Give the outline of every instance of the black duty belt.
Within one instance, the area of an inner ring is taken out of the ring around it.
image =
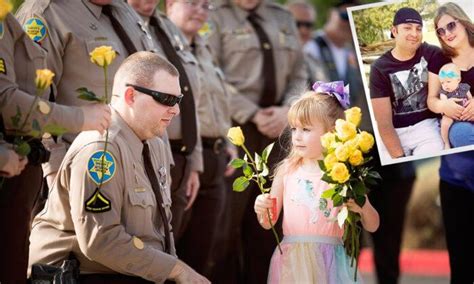
[[[221,153],[222,151],[226,146],[226,142],[225,138],[221,137],[212,138],[208,137],[201,137],[202,144],[203,148],[211,149],[217,154]]]

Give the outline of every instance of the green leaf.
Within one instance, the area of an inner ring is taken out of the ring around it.
[[[374,171],[369,171],[368,173],[368,177],[370,177],[374,179],[382,180],[382,178],[378,172]]]
[[[266,178],[265,178],[262,176],[257,177],[259,178],[260,183],[262,186],[266,184],[267,182]]]
[[[272,144],[267,145],[265,149],[263,150],[262,155],[262,159],[264,163],[267,163],[268,162],[268,158],[273,148],[274,144],[275,143],[270,143]]]
[[[54,136],[60,136],[68,132],[68,129],[58,125],[54,124],[49,124],[43,127],[43,133],[47,132]]]
[[[366,184],[373,185],[377,185],[378,183],[375,179],[371,178],[367,178],[364,180]]]
[[[18,155],[26,157],[24,156],[26,156],[31,152],[31,148],[29,144],[25,141],[21,140],[16,144],[15,151]]]
[[[363,207],[366,201],[366,197],[364,196],[356,196],[355,199],[354,199],[357,204],[361,207]]]
[[[321,179],[326,182],[328,183],[332,183],[332,184],[336,183],[326,172]]]
[[[250,178],[254,173],[252,169],[252,167],[247,164],[246,163],[243,167],[243,171],[244,175],[248,178]]]
[[[264,163],[263,164],[263,169],[261,173],[262,176],[264,177],[268,175],[269,174],[269,170],[268,166]]]
[[[262,171],[263,167],[263,161],[260,155],[257,154],[259,153],[255,153],[255,158],[256,170],[258,171]]]
[[[323,172],[327,172],[327,169],[326,168],[323,160],[318,160],[318,164],[320,168]]]
[[[96,94],[86,88],[83,87],[76,90],[77,93],[79,93],[78,98],[83,99],[81,100],[89,101],[104,102],[104,99],[102,98],[97,97]]]
[[[16,107],[16,113],[15,115],[11,117],[12,125],[16,128],[18,129],[20,126],[20,122],[22,115],[21,111],[18,105]]]
[[[333,188],[326,190],[321,194],[321,198],[329,199],[333,198],[332,197],[336,192],[336,191],[334,187]]]
[[[246,164],[246,163],[247,162],[242,159],[236,158],[231,161],[230,165],[235,169],[242,167]]]
[[[358,181],[358,182],[353,185],[352,187],[355,194],[355,196],[364,196],[367,192],[366,193],[366,188],[363,182]]]
[[[245,177],[241,176],[241,177],[236,178],[233,183],[233,191],[240,192],[244,191],[249,185],[249,180]]]
[[[343,202],[343,197],[340,195],[335,195],[332,200],[333,200],[333,206],[336,207],[341,206]]]
[[[35,118],[32,122],[32,129],[28,134],[28,135],[36,138],[40,136],[41,134],[41,128],[38,121]]]

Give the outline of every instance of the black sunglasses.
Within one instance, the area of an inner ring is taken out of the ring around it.
[[[127,84],[125,85],[131,87],[140,92],[146,94],[150,96],[156,101],[161,104],[167,106],[172,107],[176,104],[179,104],[184,96],[183,94],[182,94],[178,96],[148,89],[143,87],[138,86],[131,84]]]
[[[444,27],[446,28],[439,27],[441,28],[436,29],[436,33],[440,36],[444,36],[446,35],[446,31],[453,32],[456,28],[457,24],[455,23],[459,20],[456,20],[449,23]]]
[[[311,29],[313,26],[313,22],[307,21],[296,21],[296,26],[299,28],[306,27],[304,28]]]

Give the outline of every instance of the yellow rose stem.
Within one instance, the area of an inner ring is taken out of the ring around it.
[[[255,161],[254,160],[250,154],[248,150],[244,144],[242,144],[242,147],[247,155],[251,161],[251,164],[257,174],[257,178],[253,180],[255,180],[262,194],[266,193],[265,192],[263,188],[263,184],[261,184],[260,180],[258,177],[258,172]],[[266,209],[269,222],[270,223],[272,232],[277,242],[277,245],[281,255],[283,252],[280,245],[280,240],[278,235],[274,227],[274,225],[271,218],[269,209]]]
[[[101,158],[101,179],[99,185],[98,190],[100,190],[103,183],[105,167],[104,168],[105,157],[107,150],[108,140],[109,128],[107,128],[106,131],[105,143],[102,157]],[[107,72],[107,67],[108,67],[107,63],[104,63],[103,70],[104,70],[105,86],[104,90],[105,98],[105,104],[107,104],[109,103],[108,92],[107,85],[108,87]]]
[[[30,106],[29,110],[24,121],[17,133],[17,135],[19,131],[20,136],[22,133],[23,135],[23,130],[26,125],[27,122],[29,118],[30,117],[34,107],[36,105],[43,90],[37,88],[35,98],[34,96],[34,100]]]

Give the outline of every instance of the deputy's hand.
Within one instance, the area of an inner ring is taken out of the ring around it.
[[[464,121],[474,121],[474,99],[469,99],[463,111],[460,119]]]
[[[447,100],[443,100],[444,102],[443,107],[442,107],[444,115],[446,115],[451,118],[456,120],[460,120],[463,113],[464,108],[458,104],[456,103],[458,102],[462,102],[462,99],[451,98]]]
[[[285,106],[281,107],[272,106],[261,110],[263,117],[260,124],[257,125],[259,131],[266,136],[273,139],[278,137],[283,131],[287,124],[287,115],[289,108]]]
[[[177,283],[187,283],[206,284],[211,283],[210,281],[201,275],[196,272],[190,267],[186,264],[180,260],[178,260],[176,264],[172,270],[168,278],[173,280]]]
[[[238,158],[238,156],[237,149],[234,147],[230,145],[226,147],[226,152],[229,158],[229,161],[231,161],[234,159]],[[232,167],[229,162],[229,164],[227,164],[226,169],[224,173],[224,176],[228,177],[232,175],[235,171],[235,168]]]
[[[111,120],[111,111],[109,106],[104,104],[94,104],[81,107],[84,115],[84,123],[81,131],[92,130],[98,130],[101,134],[109,127]]]
[[[6,158],[7,156],[7,161],[4,166],[0,170],[0,176],[9,178],[12,177],[19,175],[25,167],[28,162],[28,161],[27,157],[23,157],[18,155],[13,149],[9,149],[8,148]]]
[[[188,198],[188,202],[186,208],[184,209],[185,211],[189,209],[193,204],[197,196],[199,189],[200,184],[199,177],[199,173],[196,171],[191,171],[189,178],[186,185],[186,197]]]

